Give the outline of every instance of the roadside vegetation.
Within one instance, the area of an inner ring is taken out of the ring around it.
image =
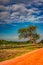
[[[37,43],[36,47],[33,43],[27,42],[12,42],[12,44],[10,40],[9,42],[4,40],[0,40],[1,41],[0,44],[0,62],[6,60],[17,57],[18,56],[22,55],[36,49],[41,48],[43,47],[43,42],[41,41],[38,43]]]

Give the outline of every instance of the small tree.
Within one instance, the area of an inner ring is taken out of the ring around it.
[[[36,32],[37,27],[35,26],[30,26],[26,28],[22,28],[18,30],[20,40],[22,38],[29,38],[30,40],[31,41],[36,44],[36,40],[39,39],[39,36]]]

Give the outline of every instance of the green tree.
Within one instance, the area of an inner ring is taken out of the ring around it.
[[[35,26],[29,26],[26,28],[22,28],[18,30],[20,40],[22,38],[27,38],[31,41],[36,44],[36,40],[39,39],[39,36],[36,32],[37,27]]]

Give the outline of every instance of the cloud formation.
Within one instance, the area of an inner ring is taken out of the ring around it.
[[[24,0],[26,1],[22,0],[24,1],[20,0],[0,0],[0,24],[8,24],[13,23],[17,22],[15,23],[20,22],[27,22],[40,23],[42,22],[43,24],[43,0]]]

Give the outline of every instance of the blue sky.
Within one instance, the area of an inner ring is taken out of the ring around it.
[[[24,28],[30,25],[34,25],[38,27],[37,29],[37,33],[40,34],[40,39],[43,39],[43,0],[0,0],[0,39],[11,40],[15,41],[18,40],[18,30],[19,28],[23,28],[24,26]]]

